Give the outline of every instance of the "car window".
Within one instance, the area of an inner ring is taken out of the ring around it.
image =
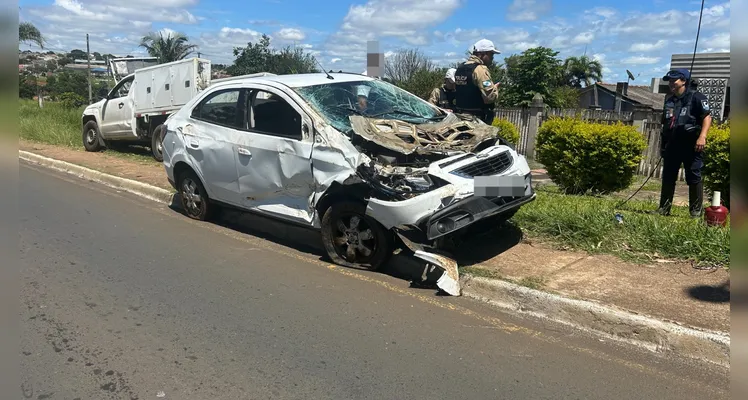
[[[135,78],[132,78],[125,81],[120,82],[119,86],[115,88],[116,89],[112,92],[113,96],[117,98],[122,97],[126,97],[129,93],[130,88],[134,79]]]
[[[210,123],[233,128],[242,129],[244,124],[242,101],[243,88],[227,89],[215,92],[209,95],[198,104],[192,111],[191,117],[200,120]]]
[[[262,133],[299,140],[302,140],[301,116],[291,105],[278,95],[262,90],[254,90],[255,95],[253,99],[250,119],[251,123],[250,129]]]

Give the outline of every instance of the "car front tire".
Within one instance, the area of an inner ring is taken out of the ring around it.
[[[97,123],[94,121],[89,121],[83,126],[82,133],[82,139],[85,150],[89,152],[98,152],[103,149],[100,138],[100,132]]]
[[[323,243],[330,259],[337,264],[353,268],[363,268],[371,270],[378,270],[387,262],[393,251],[393,242],[392,237],[386,229],[374,219],[366,215],[366,208],[362,203],[343,201],[332,205],[325,213],[321,222]]]

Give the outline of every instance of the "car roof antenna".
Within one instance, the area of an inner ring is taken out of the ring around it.
[[[315,57],[315,62],[316,60],[318,64],[322,70],[326,74],[328,79],[334,80],[334,76],[333,78],[325,69],[321,64],[319,60]]]

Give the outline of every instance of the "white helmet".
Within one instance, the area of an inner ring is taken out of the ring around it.
[[[445,79],[449,79],[451,82],[455,82],[455,76],[456,70],[455,68],[452,68],[448,69],[445,75]]]

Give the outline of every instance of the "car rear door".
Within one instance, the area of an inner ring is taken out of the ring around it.
[[[243,129],[246,125],[246,97],[247,91],[241,87],[229,87],[215,90],[209,93],[192,109],[187,123],[178,129],[183,138],[186,151],[190,158],[191,163],[202,180],[209,195],[212,199],[238,206],[242,205],[239,194],[239,187],[236,163],[236,144],[240,137],[244,134]]]
[[[311,226],[314,216],[312,201],[315,191],[315,185],[311,167],[311,159],[313,139],[311,135],[312,127],[311,119],[291,97],[281,90],[263,84],[250,84],[248,101],[247,126],[237,148],[237,168],[242,202],[245,208],[280,218]]]

